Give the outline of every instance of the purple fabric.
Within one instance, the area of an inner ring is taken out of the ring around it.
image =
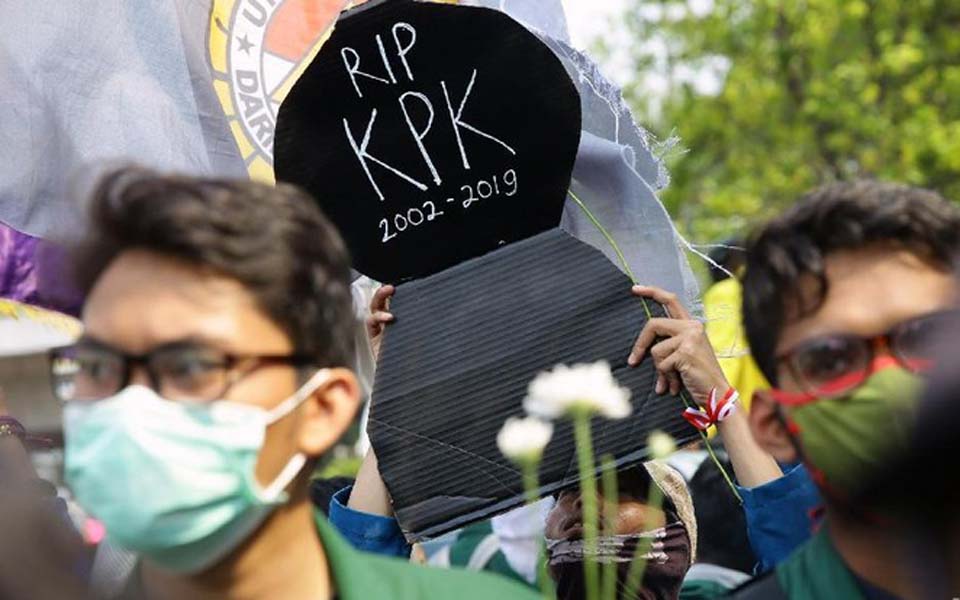
[[[37,272],[35,260],[39,239],[16,230],[0,222],[0,297],[11,299],[21,302],[35,304],[38,298]]]
[[[36,237],[26,234],[0,222],[0,297],[36,306],[48,308],[69,314],[77,315],[82,302],[80,296],[66,281],[61,268],[65,263],[64,252],[59,248]]]

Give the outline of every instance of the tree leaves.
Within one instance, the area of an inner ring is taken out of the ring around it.
[[[668,81],[666,97],[654,98],[638,86],[626,86],[625,95],[644,124],[662,137],[676,131],[687,151],[669,157],[672,180],[662,199],[690,238],[710,242],[739,232],[745,225],[773,214],[815,185],[841,179],[875,177],[934,188],[951,198],[960,200],[960,100],[960,4],[946,0],[844,0],[714,0],[712,12],[699,16],[679,0],[634,1],[624,21],[636,42],[633,55],[639,73],[660,68]],[[724,82],[718,94],[710,95],[677,74],[706,65],[724,64],[717,57],[729,59],[729,70],[712,73]]]

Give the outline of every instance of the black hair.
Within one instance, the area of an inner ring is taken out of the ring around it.
[[[289,184],[273,186],[251,181],[164,175],[137,167],[125,167],[103,176],[90,198],[90,226],[75,253],[74,272],[76,282],[86,296],[111,262],[126,250],[141,249],[187,262],[236,279],[255,297],[261,309],[290,336],[295,353],[316,362],[316,366],[348,366],[353,360],[354,319],[350,289],[350,259],[340,235],[309,195]]]
[[[729,278],[731,273],[736,277],[745,260],[743,245],[743,241],[736,238],[729,238],[714,247],[708,254],[708,256],[712,262],[708,262],[708,267],[710,276],[713,283],[719,282]]]
[[[934,191],[902,185],[862,180],[824,186],[806,195],[790,210],[766,224],[749,239],[746,252],[746,271],[743,281],[743,321],[751,352],[761,370],[771,383],[777,383],[775,348],[781,332],[788,319],[797,319],[815,312],[821,305],[828,291],[823,259],[832,252],[886,244],[911,251],[923,259],[948,269],[954,267],[960,245],[960,210]],[[811,295],[805,287],[807,281],[815,285]]]
[[[315,507],[321,511],[329,517],[329,510],[332,499],[335,494],[346,487],[354,485],[355,479],[351,477],[338,476],[327,479],[317,478],[311,480],[309,491],[311,500]]]
[[[724,477],[713,461],[708,458],[703,460],[688,484],[693,502],[697,525],[698,542],[697,549],[697,561],[716,565],[752,574],[756,559],[746,533],[746,521],[744,511],[732,493]],[[724,469],[730,472],[733,466],[727,461],[723,461]]]

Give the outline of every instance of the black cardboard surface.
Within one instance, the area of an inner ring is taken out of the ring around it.
[[[391,307],[398,320],[386,330],[376,377],[368,431],[400,523],[410,541],[428,538],[523,504],[521,474],[498,450],[495,437],[507,416],[520,416],[527,385],[538,372],[553,365],[608,360],[619,383],[632,390],[633,415],[621,421],[595,420],[593,431],[596,455],[613,454],[619,467],[640,462],[647,457],[646,438],[651,431],[662,429],[684,443],[698,436],[681,416],[683,405],[680,398],[654,395],[655,372],[649,359],[634,369],[626,366],[626,357],[647,317],[638,299],[630,294],[630,281],[597,251],[556,228],[425,278],[398,286]],[[575,484],[578,478],[570,424],[560,422],[546,451],[540,474],[542,496]],[[664,315],[662,307],[647,301],[655,317]]]
[[[292,89],[279,110],[275,139],[275,168],[278,180],[296,183],[311,192],[342,233],[353,256],[355,269],[379,281],[394,283],[432,273],[559,225],[580,136],[580,102],[576,89],[558,58],[533,34],[501,11],[407,0],[392,0],[381,3],[369,3],[343,14],[332,35]]]

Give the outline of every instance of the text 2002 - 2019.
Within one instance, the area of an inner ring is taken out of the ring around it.
[[[518,178],[515,169],[509,169],[500,176],[494,175],[488,179],[478,180],[475,185],[466,184],[459,188],[466,195],[459,200],[463,208],[467,209],[476,202],[496,196],[512,197],[518,192]],[[436,219],[445,214],[444,211],[438,209],[433,201],[424,201],[421,207],[411,207],[405,212],[399,212],[393,215],[392,224],[388,218],[382,218],[379,223],[383,235],[381,241],[386,243],[411,227],[416,227]],[[451,197],[446,199],[446,203],[454,203],[458,199]]]

